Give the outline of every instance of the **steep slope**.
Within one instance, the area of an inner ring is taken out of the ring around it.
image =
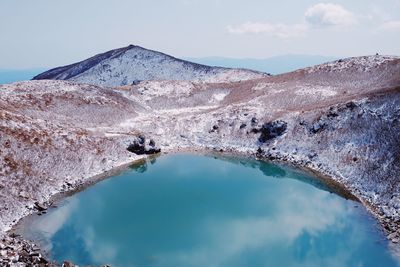
[[[67,80],[102,86],[115,86],[130,85],[140,81],[155,80],[182,80],[193,81],[216,82],[228,82],[246,80],[267,77],[266,73],[243,69],[231,69],[219,67],[212,67],[198,64],[178,59],[162,53],[142,48],[142,47],[130,45],[130,46],[109,51],[95,56],[83,61],[70,65],[53,69],[38,75],[33,78],[35,80],[50,79],[63,80]]]
[[[315,171],[332,186],[345,188],[364,203],[378,218],[394,243],[400,242],[400,119],[400,57],[370,56],[342,60],[267,78],[234,83],[197,83],[185,81],[149,81],[134,85],[111,89],[65,81],[31,81],[0,86],[0,167],[0,226],[0,230],[4,232],[22,216],[35,211],[35,201],[46,204],[55,193],[74,189],[89,181],[92,176],[129,162],[140,157],[127,151],[127,147],[140,135],[154,139],[163,151],[194,150],[204,149],[234,153],[238,152],[262,159],[285,161]]]

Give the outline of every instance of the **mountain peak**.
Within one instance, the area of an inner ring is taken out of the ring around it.
[[[130,44],[126,47],[120,48],[96,55],[80,62],[65,66],[52,69],[36,76],[32,79],[37,80],[46,79],[67,80],[103,86],[120,86],[134,84],[140,81],[155,80],[179,80],[194,81],[217,82],[230,82],[260,78],[268,76],[268,74],[256,71],[241,69],[233,69],[207,66],[179,59],[166,54]]]

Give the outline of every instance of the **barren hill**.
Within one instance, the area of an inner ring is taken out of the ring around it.
[[[38,75],[33,78],[33,80],[51,79],[60,80],[67,80],[102,86],[118,86],[135,84],[140,81],[155,80],[182,80],[193,81],[216,82],[227,82],[245,80],[269,76],[265,73],[243,69],[231,69],[227,68],[206,66],[178,59],[162,53],[150,50],[138,46],[130,45],[129,46],[99,54],[80,62],[66,66],[55,68]]]

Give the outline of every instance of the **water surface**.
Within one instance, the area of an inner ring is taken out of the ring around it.
[[[150,163],[133,167],[124,173],[103,181],[63,201],[60,206],[29,222],[29,230],[24,235],[41,242],[56,261],[68,259],[79,265],[99,265],[107,263],[117,266],[301,266],[397,266],[396,260],[389,253],[386,242],[375,222],[358,203],[330,193],[328,188],[311,177],[294,170],[252,160],[222,159],[197,155],[178,154],[163,156]]]
[[[35,76],[46,70],[46,69],[41,68],[43,69],[37,69],[17,70],[8,70],[0,69],[0,84],[6,84],[15,82],[22,81],[30,80]]]

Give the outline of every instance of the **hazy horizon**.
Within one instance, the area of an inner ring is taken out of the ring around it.
[[[232,68],[242,68],[255,70],[272,74],[279,74],[314,65],[320,64],[337,59],[333,57],[327,57],[316,55],[293,55],[288,54],[261,59],[249,58],[239,58],[217,57],[181,58],[181,59],[196,63],[205,65]],[[0,69],[0,84],[4,84],[28,80],[41,73],[60,66],[51,66],[49,67],[44,67],[21,69]]]
[[[195,61],[198,60],[219,59],[226,60],[251,60],[260,61],[269,60],[277,58],[290,57],[308,57],[312,58],[315,57],[323,59],[333,60],[339,58],[344,58],[339,56],[329,56],[313,54],[293,54],[287,53],[289,54],[281,54],[268,57],[261,58],[249,57],[227,57],[215,55],[206,56],[202,57],[186,56],[179,57],[172,54],[167,55],[180,59],[188,61],[192,61],[196,63]],[[89,55],[85,58],[82,58],[75,61],[72,61],[63,65],[46,66],[42,65],[35,66],[31,67],[11,68],[4,67],[0,67],[0,72],[11,71],[34,71],[39,70],[43,71],[54,68],[67,65],[76,63],[87,59],[93,56],[109,51],[109,50],[105,51],[99,51],[94,54]],[[160,51],[155,51],[158,52],[164,53],[166,52]],[[123,48],[121,47],[116,47],[115,49]],[[198,64],[204,64],[203,62]],[[128,46],[129,44],[125,45]]]
[[[127,45],[132,43],[149,49],[163,52],[180,58],[195,57],[217,57],[262,59],[289,54],[318,55],[332,57],[345,57],[376,54],[400,55],[400,12],[400,0],[388,0],[380,2],[369,0],[357,0],[353,1],[335,0],[324,2],[312,0],[295,1],[283,0],[278,2],[274,1],[253,0],[244,2],[237,0],[157,0],[149,2],[121,0],[112,3],[106,0],[68,1],[36,0],[2,0],[0,4],[0,34],[2,38],[0,53],[0,69],[28,69],[40,67],[52,67],[64,65],[79,61],[99,53]]]

